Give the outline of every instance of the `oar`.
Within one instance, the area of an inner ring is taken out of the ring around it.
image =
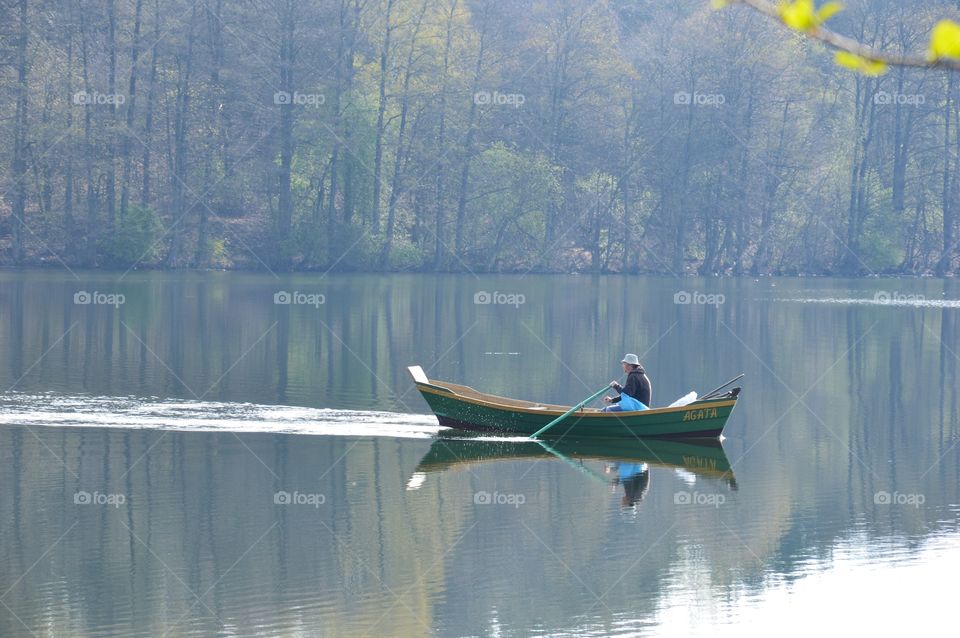
[[[565,462],[575,469],[605,484],[609,485],[609,480],[602,475],[587,467],[581,463],[577,463],[563,454],[551,447],[546,443],[542,441],[536,441],[544,450]]]
[[[745,373],[741,373],[741,374],[727,382],[704,395],[698,398],[698,400],[709,398],[715,394],[720,390],[728,386],[737,381],[745,376]]]
[[[564,414],[558,417],[536,432],[527,438],[534,439],[557,424],[564,420],[576,411],[597,398],[609,390],[611,386],[607,385],[586,399],[574,406]]]

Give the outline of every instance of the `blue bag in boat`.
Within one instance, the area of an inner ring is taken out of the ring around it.
[[[645,404],[625,393],[622,393],[620,401],[618,404],[622,411],[637,411],[650,409]]]

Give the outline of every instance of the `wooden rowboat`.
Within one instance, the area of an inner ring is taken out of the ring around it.
[[[583,407],[548,431],[545,436],[581,438],[603,437],[612,438],[652,437],[657,438],[697,438],[706,439],[719,437],[727,420],[735,405],[740,391],[739,387],[717,396],[679,407],[655,408],[643,411],[603,412],[596,408]],[[420,366],[409,366],[408,370],[412,376],[417,388],[439,420],[440,425],[457,429],[514,434],[531,435],[569,410],[571,406],[537,403],[482,393],[467,386],[428,378]]]

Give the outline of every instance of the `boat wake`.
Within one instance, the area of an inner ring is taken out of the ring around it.
[[[376,436],[414,438],[430,438],[442,430],[433,415],[410,414],[387,412],[307,408],[303,407],[124,397],[68,396],[50,393],[38,394],[9,393],[0,396],[0,425],[16,425],[70,427],[90,427],[208,432],[277,433],[352,436]]]
[[[900,295],[878,294],[871,298],[778,298],[773,301],[813,304],[857,305],[876,306],[885,306],[915,308],[960,308],[960,300],[940,299],[926,299],[919,295]]]

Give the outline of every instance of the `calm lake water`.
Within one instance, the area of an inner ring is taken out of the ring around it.
[[[275,277],[233,274],[1,272],[0,291],[0,636],[407,636],[654,635],[900,631],[915,635],[953,625],[956,574],[960,571],[960,301],[960,283],[927,280],[751,279],[732,280],[554,276],[508,277],[361,275]],[[410,383],[405,366],[420,363],[430,376],[531,400],[572,404],[620,375],[618,361],[626,351],[639,353],[654,383],[653,404],[665,405],[692,389],[702,393],[743,371],[747,375],[721,449],[656,447],[613,463],[617,448],[559,459],[532,445],[447,439]]]

